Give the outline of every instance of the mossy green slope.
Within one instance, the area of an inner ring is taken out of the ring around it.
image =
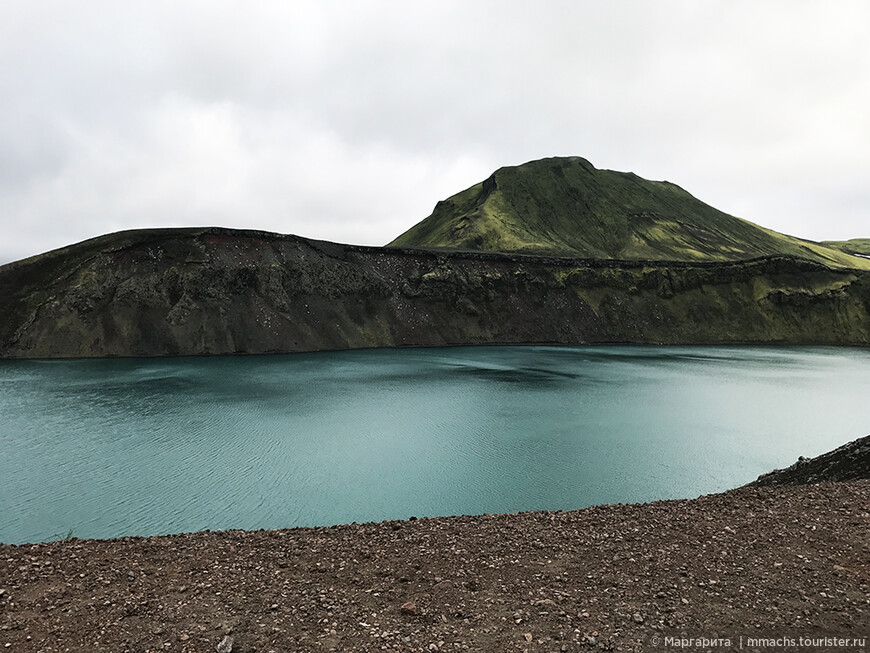
[[[844,241],[822,241],[821,245],[851,254],[864,257],[870,257],[870,238],[857,238]]]
[[[517,252],[604,259],[645,260],[716,261],[740,260],[769,255],[791,255],[834,266],[870,269],[870,261],[821,244],[784,235],[717,210],[672,183],[646,180],[632,173],[598,169],[581,157],[560,157],[534,161],[518,166],[500,168],[490,178],[437,204],[432,214],[389,244],[398,247],[440,247],[467,250]]]

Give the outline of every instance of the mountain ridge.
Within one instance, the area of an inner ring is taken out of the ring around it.
[[[282,353],[352,348],[492,344],[781,344],[870,345],[870,259],[776,233],[709,207],[670,182],[650,182],[633,174],[599,170],[577,157],[546,159],[521,166],[501,168],[488,179],[440,203],[432,215],[387,247],[348,245],[256,230],[201,227],[131,230],[105,235],[0,266],[0,358],[30,358]],[[843,249],[861,247],[851,240]]]
[[[829,265],[870,269],[870,263],[842,249],[778,233],[709,206],[672,182],[646,180],[633,173],[597,169],[587,160],[580,157],[552,157],[497,169],[489,178],[437,203],[431,215],[390,242],[389,247],[447,247],[457,249],[518,252],[627,260],[739,260],[777,254],[799,256]]]
[[[660,262],[546,257],[541,255],[353,246],[256,231],[239,231],[223,228],[137,230],[109,235],[0,267],[0,358],[44,358],[281,353],[355,348],[497,344],[753,344],[870,345],[870,271],[827,266],[798,257],[772,256],[737,262]]]

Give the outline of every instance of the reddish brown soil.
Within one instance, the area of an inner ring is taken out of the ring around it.
[[[864,645],[830,648],[824,646],[756,647],[758,651],[867,650],[870,633],[870,480],[803,486],[741,489],[691,500],[597,507],[570,512],[444,518],[295,530],[210,532],[159,537],[0,546],[0,651],[228,651],[236,653],[279,651],[441,651],[730,650],[752,650],[746,637],[865,637]],[[666,637],[731,638],[731,646],[678,646]]]

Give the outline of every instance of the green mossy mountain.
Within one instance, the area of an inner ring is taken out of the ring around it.
[[[110,234],[0,267],[0,358],[33,358],[297,352],[346,348],[531,343],[789,344],[870,345],[870,259],[854,255],[867,251],[868,240],[824,245],[785,236],[715,210],[671,183],[647,181],[633,174],[599,170],[581,158],[553,158],[498,170],[489,179],[438,204],[434,214],[384,248],[345,245],[257,231],[204,228],[139,230]]]
[[[572,344],[617,343],[689,344],[760,343],[870,346],[870,271],[823,265],[803,258],[776,256],[733,262],[658,262],[599,260],[498,253],[364,247],[324,242],[263,232],[207,228],[132,231],[108,235],[0,267],[0,358],[43,358],[268,353],[376,347],[549,343]]]
[[[581,157],[558,157],[533,161],[523,165],[499,168],[491,177],[437,204],[431,215],[388,244],[397,247],[432,247],[484,251],[518,252],[602,259],[637,260],[730,261],[773,255],[791,255],[833,266],[870,269],[870,261],[851,255],[848,248],[832,247],[784,235],[714,209],[673,183],[646,180],[632,173],[600,170]]]

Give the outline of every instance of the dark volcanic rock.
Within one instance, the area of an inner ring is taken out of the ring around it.
[[[697,263],[598,260],[490,253],[349,246],[263,232],[202,228],[131,231],[109,235],[0,267],[0,358],[122,356],[290,352],[349,348],[509,343],[721,343],[870,344],[870,273],[781,256],[726,263]]]
[[[815,483],[826,481],[844,481],[870,478],[870,435],[864,437],[848,443],[830,452],[811,458],[800,457],[795,463],[786,469],[776,470],[762,475],[749,486],[793,485]]]

